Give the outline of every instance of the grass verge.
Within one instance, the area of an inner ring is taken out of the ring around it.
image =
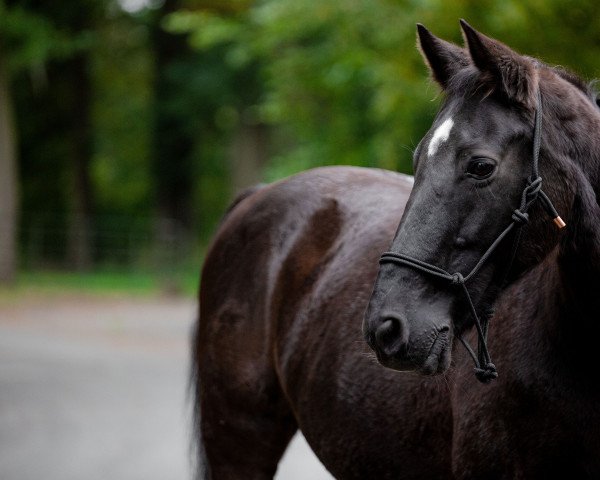
[[[30,294],[66,295],[75,294],[106,295],[138,295],[143,296],[166,295],[176,295],[190,297],[196,296],[199,276],[198,269],[191,267],[175,271],[163,272],[131,271],[107,268],[84,272],[78,272],[58,270],[46,270],[24,271],[19,272],[16,281],[13,285],[0,287],[0,300]]]

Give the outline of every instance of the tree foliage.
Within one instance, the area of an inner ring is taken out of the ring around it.
[[[85,72],[89,81],[89,169],[90,211],[104,218],[150,218],[158,212],[177,218],[206,240],[235,191],[245,182],[271,181],[310,167],[328,164],[350,164],[410,171],[412,151],[429,126],[441,97],[415,47],[415,22],[423,23],[439,36],[460,43],[459,17],[520,51],[572,69],[590,78],[597,74],[600,51],[600,18],[592,0],[461,0],[450,2],[439,0],[150,0],[138,12],[123,11],[124,0],[82,0],[78,2],[51,2],[40,0],[0,0],[0,52],[9,73],[19,141],[23,243],[40,222],[66,228],[75,203],[74,127],[81,124],[76,113],[82,98],[75,71]],[[61,240],[56,255],[64,253],[66,241]]]
[[[460,43],[458,19],[462,17],[489,34],[505,40],[516,48],[544,59],[550,63],[570,66],[588,75],[593,74],[598,53],[598,17],[594,15],[595,2],[556,1],[466,0],[455,2],[428,0],[417,2],[401,0],[320,0],[261,0],[237,9],[216,11],[212,6],[173,14],[168,25],[173,31],[189,32],[192,45],[205,51],[226,46],[224,60],[232,69],[243,68],[251,61],[260,64],[258,74],[264,88],[255,109],[263,120],[276,127],[279,133],[279,144],[267,173],[270,179],[316,165],[347,163],[409,171],[412,150],[427,128],[437,107],[438,89],[426,80],[427,73],[415,47],[415,22],[422,22],[439,35]]]

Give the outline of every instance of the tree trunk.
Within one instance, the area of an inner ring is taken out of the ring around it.
[[[14,123],[12,101],[10,93],[10,84],[7,72],[2,58],[0,56],[0,283],[6,284],[14,281],[17,264],[17,228],[18,206],[18,181],[16,151],[16,134]]]
[[[77,270],[85,270],[90,268],[93,262],[92,253],[93,248],[91,231],[93,198],[89,167],[92,153],[91,140],[91,82],[88,67],[87,57],[83,54],[67,62],[64,69],[70,73],[68,77],[72,87],[71,112],[71,127],[68,133],[71,140],[72,193],[71,198],[69,225],[68,248],[67,253],[70,264]]]
[[[156,192],[158,211],[162,225],[174,221],[178,225],[189,231],[193,223],[192,206],[193,180],[192,176],[193,154],[195,140],[190,134],[189,124],[191,120],[188,113],[173,108],[185,85],[191,79],[173,73],[188,61],[190,49],[185,35],[177,35],[165,31],[162,26],[165,16],[179,9],[181,5],[180,0],[165,0],[152,23],[151,34],[155,76],[154,91],[154,147],[153,170]]]
[[[164,0],[160,9],[156,11],[151,23],[150,34],[152,52],[154,60],[154,106],[152,175],[155,191],[157,217],[155,236],[156,248],[156,263],[161,272],[163,289],[169,293],[178,291],[180,287],[177,283],[174,274],[187,252],[191,231],[194,220],[192,210],[193,178],[193,155],[196,141],[191,132],[189,111],[181,106],[174,108],[177,103],[181,103],[181,95],[190,79],[182,74],[190,60],[190,50],[186,36],[169,33],[163,29],[164,17],[182,7],[180,0]]]

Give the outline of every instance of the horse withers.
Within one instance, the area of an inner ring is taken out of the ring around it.
[[[338,479],[523,478],[600,478],[600,379],[596,368],[600,304],[600,113],[594,93],[574,75],[519,54],[461,22],[467,45],[464,49],[437,38],[423,27],[418,28],[421,52],[446,97],[432,127],[414,153],[415,178],[379,170],[344,167],[319,168],[261,188],[241,199],[224,218],[207,256],[202,275],[199,318],[193,352],[199,474],[212,479],[271,479],[290,438],[298,428],[327,469]],[[477,352],[464,349],[457,340],[480,344]],[[554,224],[544,210],[563,218]],[[473,375],[474,361],[480,381]]]

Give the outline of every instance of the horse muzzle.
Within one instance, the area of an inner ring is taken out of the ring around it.
[[[416,371],[424,375],[432,375],[442,373],[447,370],[450,364],[451,337],[449,325],[436,326],[432,325],[428,328],[411,328],[409,322],[404,318],[396,313],[386,312],[373,321],[365,321],[364,328],[365,339],[376,355],[378,360],[383,366],[400,371]]]

